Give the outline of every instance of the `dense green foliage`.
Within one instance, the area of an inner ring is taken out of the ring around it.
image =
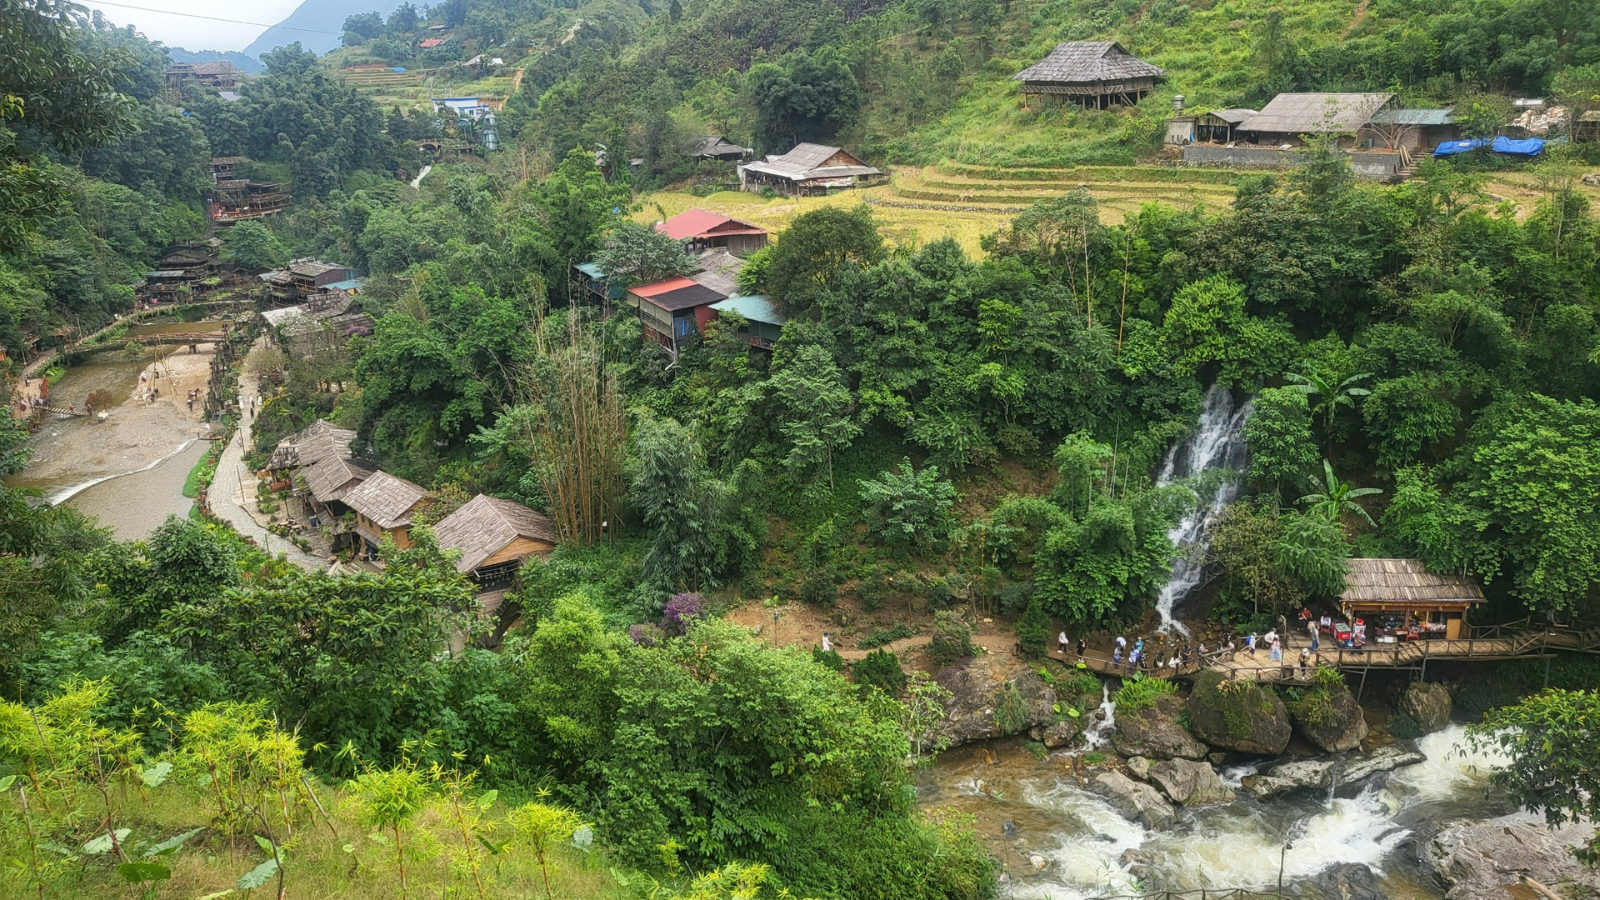
[[[1595,721],[1600,712],[1600,694],[1593,689],[1579,690],[1550,689],[1489,713],[1482,723],[1470,727],[1468,737],[1475,747],[1495,750],[1506,760],[1494,768],[1492,781],[1522,807],[1545,816],[1552,827],[1571,821],[1591,819],[1600,812],[1600,758],[1596,758]],[[1600,838],[1593,838],[1577,851],[1579,858],[1592,865],[1600,858]]]

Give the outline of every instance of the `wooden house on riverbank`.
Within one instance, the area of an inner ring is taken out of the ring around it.
[[[342,497],[343,503],[356,513],[355,530],[366,545],[369,553],[378,553],[384,538],[392,539],[398,548],[405,549],[412,545],[409,533],[414,515],[433,502],[433,497],[427,490],[412,482],[377,470]]]

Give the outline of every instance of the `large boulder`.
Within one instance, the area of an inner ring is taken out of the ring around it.
[[[1133,712],[1118,712],[1112,742],[1118,754],[1127,757],[1140,756],[1152,759],[1169,759],[1173,758],[1202,759],[1208,751],[1207,747],[1193,736],[1180,720],[1183,710],[1183,700],[1175,696],[1165,696],[1148,708]]]
[[[1314,880],[1315,896],[1329,900],[1386,900],[1386,896],[1376,876],[1368,866],[1358,863],[1341,863],[1318,873]]]
[[[1196,678],[1194,689],[1185,707],[1193,735],[1209,744],[1245,753],[1270,756],[1282,753],[1289,743],[1292,728],[1284,704],[1276,695],[1252,681],[1225,680],[1219,672],[1205,671]]]
[[[1056,694],[1039,676],[1036,670],[1024,665],[1008,654],[984,654],[939,672],[937,682],[952,694],[945,704],[945,717],[936,730],[935,738],[941,738],[951,746],[1026,732],[1035,727],[1056,723]]]
[[[1084,729],[1083,718],[1063,717],[1058,721],[1051,724],[1032,727],[1029,733],[1032,739],[1041,742],[1047,749],[1056,749],[1074,744]]]
[[[1399,711],[1415,720],[1423,733],[1430,733],[1444,728],[1449,722],[1453,707],[1451,696],[1441,684],[1416,682],[1411,684],[1401,696],[1397,706]]]
[[[1090,791],[1106,799],[1117,812],[1131,821],[1136,821],[1151,829],[1166,829],[1176,820],[1176,810],[1155,787],[1135,781],[1122,773],[1112,770],[1102,770],[1090,778],[1088,785]]]
[[[1432,839],[1418,845],[1418,856],[1449,887],[1446,897],[1452,900],[1500,900],[1512,894],[1506,889],[1524,874],[1565,896],[1589,895],[1561,891],[1563,885],[1579,885],[1591,891],[1600,888],[1600,872],[1585,868],[1570,851],[1572,847],[1586,843],[1596,833],[1593,823],[1570,823],[1555,829],[1548,828],[1542,816],[1520,812],[1488,820],[1462,820],[1445,825]]]
[[[1234,792],[1224,785],[1214,769],[1207,762],[1184,759],[1171,759],[1152,765],[1148,771],[1149,781],[1159,787],[1173,802],[1186,806],[1218,802],[1232,802],[1235,798]]]
[[[1358,749],[1368,730],[1363,711],[1343,682],[1339,680],[1320,684],[1302,692],[1286,705],[1293,723],[1309,742],[1326,752],[1343,752]]]
[[[1300,790],[1325,790],[1336,780],[1340,786],[1354,786],[1375,775],[1423,761],[1427,757],[1406,745],[1388,745],[1368,754],[1354,755],[1341,759],[1297,760],[1280,764],[1263,773],[1245,776],[1241,781],[1244,791],[1258,800]]]

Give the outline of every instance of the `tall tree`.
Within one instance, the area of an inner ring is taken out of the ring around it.
[[[779,429],[790,446],[785,463],[798,482],[815,477],[814,487],[833,488],[833,459],[836,452],[848,446],[862,430],[852,417],[853,399],[842,373],[827,349],[817,344],[806,344],[794,350],[793,355],[776,362],[769,388],[778,408]]]

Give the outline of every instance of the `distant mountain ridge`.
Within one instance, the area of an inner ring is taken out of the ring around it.
[[[192,51],[177,47],[167,48],[168,55],[175,63],[190,63],[220,61],[229,62],[242,71],[253,74],[260,74],[266,70],[257,57],[238,51],[216,51],[212,50]]]
[[[386,17],[405,0],[306,0],[278,24],[267,29],[242,52],[247,55],[257,58],[271,50],[297,42],[304,48],[321,55],[340,47],[344,21],[350,16],[375,11]]]

